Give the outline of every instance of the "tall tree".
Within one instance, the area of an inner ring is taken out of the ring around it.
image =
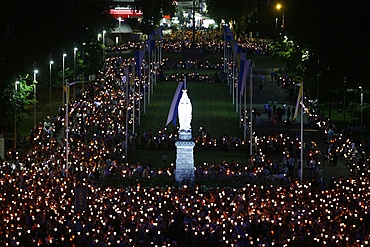
[[[144,33],[148,34],[158,26],[160,21],[163,17],[165,15],[170,15],[172,16],[175,11],[175,6],[172,0],[135,0],[134,4],[133,9],[137,11],[141,11],[143,14],[143,18],[140,24],[140,28]]]
[[[347,82],[352,85],[363,84],[367,81],[367,71],[370,65],[370,49],[369,45],[370,41],[369,35],[365,35],[367,31],[370,20],[370,2],[365,0],[354,1],[350,2],[342,0],[335,0],[324,1],[316,0],[310,1],[298,0],[285,0],[285,6],[286,30],[296,41],[302,47],[307,47],[310,52],[310,63],[308,64],[307,75],[313,81],[319,81],[315,78],[320,74],[320,80],[327,82],[321,84],[322,90],[326,90],[341,85],[346,76]]]
[[[209,15],[213,18],[220,24],[223,19],[227,23],[231,23],[235,32],[239,37],[245,34],[248,30],[253,24],[254,14],[255,16],[258,1],[254,0],[239,0],[231,1],[226,4],[224,0],[206,0]]]
[[[0,100],[0,107],[2,114],[2,120],[0,123],[0,132],[4,131],[9,131],[13,127],[14,121],[14,114],[16,113],[18,122],[22,120],[25,116],[29,114],[29,106],[34,103],[33,94],[33,87],[32,82],[28,74],[20,76],[12,82],[5,84],[5,87],[1,89]]]

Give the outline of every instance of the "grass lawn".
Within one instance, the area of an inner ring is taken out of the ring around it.
[[[211,83],[188,81],[187,87],[189,96],[193,107],[193,117],[192,122],[193,136],[200,135],[199,127],[205,128],[211,137],[219,138],[219,136],[224,134],[228,136],[234,135],[239,137],[243,137],[243,131],[239,128],[238,119],[238,115],[235,111],[235,105],[232,104],[232,96],[229,92],[229,88],[225,83],[215,82]],[[159,126],[165,127],[165,125],[173,96],[177,86],[177,81],[158,81],[154,88],[154,92],[151,96],[151,102],[147,104],[147,109],[145,115],[142,111],[141,120],[141,125],[135,129],[139,136],[145,131],[151,131],[156,133]],[[194,158],[196,163],[203,162],[211,162],[234,161],[245,164],[249,151],[207,151],[194,148]],[[176,150],[173,148],[165,150],[141,150],[137,149],[129,152],[128,157],[130,162],[135,162],[138,160],[144,164],[150,160],[153,166],[159,167],[163,165],[162,156],[165,151],[168,157],[166,166],[175,161]],[[31,115],[27,118],[20,121],[18,129],[23,137],[28,135],[33,126],[33,110],[31,110]],[[256,63],[257,67],[276,67],[278,63],[267,56],[257,56],[252,58]],[[38,106],[37,113],[37,122],[42,121],[49,113],[49,103]],[[61,92],[57,92],[53,97],[52,111],[56,115],[61,104]],[[210,75],[214,75],[215,70],[198,70],[199,74]],[[171,122],[167,127],[171,131],[174,127]],[[170,74],[175,70],[171,69],[164,72]],[[212,55],[213,62],[216,62],[216,56]],[[177,71],[185,73],[185,69]],[[162,57],[166,57],[165,53]],[[222,57],[222,54],[217,55]]]
[[[229,89],[226,84],[221,83],[189,82],[187,85],[189,98],[192,102],[193,110],[192,128],[194,137],[201,134],[200,127],[205,128],[207,132],[210,136],[218,138],[224,133],[228,136],[235,135],[240,137],[243,136],[243,131],[239,128],[238,121],[238,115],[235,111],[235,107],[232,103],[232,99],[229,93]],[[142,115],[141,125],[138,131],[138,136],[141,136],[144,131],[151,131],[158,134],[158,126],[164,127],[166,122],[172,98],[177,86],[177,82],[171,81],[164,82],[158,82],[154,89],[152,97],[151,103],[147,105],[147,113]],[[246,152],[228,151],[210,151],[195,149],[195,162],[221,162],[225,160],[229,161],[234,160],[238,162],[246,162]],[[129,161],[134,162],[138,160],[145,163],[149,161],[155,166],[162,164],[162,156],[165,151],[168,157],[168,163],[175,162],[176,149],[166,150],[138,150],[128,153]],[[171,123],[166,127],[171,131],[175,126]]]
[[[229,92],[229,87],[224,83],[217,82],[211,83],[189,81],[187,85],[188,94],[193,106],[192,131],[194,137],[200,135],[200,127],[205,128],[208,134],[212,137],[220,138],[218,137],[224,134],[228,136],[234,135],[239,137],[243,137],[243,130],[239,128],[238,115],[235,110],[235,105],[232,104],[232,96]],[[172,100],[177,85],[177,81],[161,81],[156,84],[154,88],[154,92],[151,98],[151,103],[147,105],[147,110],[146,114],[142,114],[141,125],[136,131],[139,138],[144,131],[151,131],[157,134],[158,126],[165,127],[165,125]],[[250,151],[229,151],[201,150],[194,148],[194,157],[195,163],[233,161],[245,164]],[[174,148],[165,150],[137,150],[129,152],[128,157],[130,162],[140,161],[142,163],[146,163],[150,161],[154,167],[162,166],[162,156],[165,151],[168,158],[167,166],[176,160],[176,151]],[[259,68],[269,68],[278,67],[279,63],[267,56],[256,56],[252,58]],[[213,75],[215,70],[200,70],[198,74],[204,74]],[[171,131],[174,127],[171,122],[167,127]],[[171,74],[174,70],[169,70],[164,72]],[[185,70],[178,70],[184,72]]]
[[[238,115],[235,111],[235,107],[232,103],[232,99],[229,93],[229,89],[226,84],[222,83],[188,82],[187,84],[188,94],[193,106],[193,116],[192,123],[193,135],[197,135],[199,128],[203,126],[211,136],[218,136],[222,134],[231,135],[236,135],[241,133],[241,131],[238,127]],[[142,115],[141,127],[139,128],[143,131],[155,131],[160,126],[164,127],[166,122],[173,96],[177,86],[177,82],[173,81],[165,81],[161,82],[158,82],[154,88],[154,92],[151,99],[151,103],[147,105],[147,113]],[[171,122],[167,128],[171,129],[174,127]]]

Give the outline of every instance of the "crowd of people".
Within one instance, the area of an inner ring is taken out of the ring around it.
[[[328,189],[320,188],[315,181],[300,183],[297,179],[283,184],[262,182],[263,174],[255,175],[261,180],[256,183],[246,183],[242,188],[208,188],[196,186],[195,188],[161,187],[144,188],[139,185],[131,187],[120,187],[100,186],[94,182],[86,179],[87,174],[77,176],[75,171],[67,178],[59,171],[53,168],[47,169],[35,163],[32,168],[11,168],[7,162],[1,162],[1,206],[0,213],[3,220],[0,229],[0,241],[9,246],[201,246],[295,246],[368,246],[370,230],[368,225],[369,217],[369,173],[363,176],[343,178],[330,181]],[[86,207],[82,212],[76,209],[81,207],[75,187],[87,187]]]
[[[135,134],[126,129],[126,117],[138,114],[133,112],[132,104],[136,104],[134,91],[127,89],[127,82],[123,78],[128,62],[120,57],[106,58],[105,70],[99,73],[96,81],[69,102],[68,124],[69,128],[69,147],[64,137],[66,115],[65,108],[61,108],[58,115],[48,118],[31,131],[28,150],[21,153],[10,151],[0,162],[0,215],[3,220],[0,224],[0,242],[8,246],[171,246],[368,246],[370,239],[369,215],[370,179],[369,159],[358,159],[356,164],[361,168],[353,176],[323,181],[320,167],[310,170],[310,179],[302,180],[298,157],[300,145],[298,135],[293,138],[283,134],[256,136],[253,140],[253,155],[243,164],[232,161],[216,163],[195,164],[195,177],[211,181],[228,179],[242,181],[237,187],[198,186],[161,186],[145,187],[140,184],[141,178],[152,179],[156,178],[173,179],[177,167],[157,168],[138,162],[127,162],[124,148],[135,145]],[[195,140],[198,148],[212,148],[231,150],[246,146],[240,138],[222,135],[218,138],[210,138],[204,129]],[[152,140],[170,140],[160,144],[162,148],[168,148],[176,139],[176,135],[159,128],[158,133],[144,133],[143,140],[146,145]],[[117,177],[138,179],[136,186],[113,186],[101,183],[101,179],[112,180]],[[320,158],[316,142],[311,140],[306,144],[305,153],[308,160]],[[361,144],[345,141],[340,144],[334,133],[329,143],[336,143],[334,147],[362,148]],[[66,165],[66,150],[68,151],[70,162]],[[346,154],[353,153],[347,148]],[[278,157],[274,161],[268,157]]]
[[[157,47],[159,44],[163,51],[171,53],[180,53],[187,50],[191,49],[193,40],[192,38],[193,34],[192,31],[179,31],[169,34],[163,35],[163,33],[160,37],[156,37],[158,42],[160,40],[160,45],[157,41]],[[195,47],[197,50],[201,50],[208,54],[222,54],[224,49],[225,42],[224,35],[218,31],[198,30],[195,35]],[[238,41],[242,48],[244,50],[250,55],[270,55],[271,51],[269,45],[269,40],[252,39],[240,38]],[[126,52],[137,48],[137,42],[130,42],[130,41],[116,46],[108,47],[108,51],[113,53],[117,53]],[[148,49],[148,44],[146,44],[146,45]]]

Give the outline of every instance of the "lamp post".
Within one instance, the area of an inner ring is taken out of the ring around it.
[[[52,66],[54,63],[54,61],[52,60],[50,60],[49,65],[49,103],[50,101],[49,114],[51,118],[52,110],[51,110],[52,108],[51,104],[52,102],[52,83],[51,76],[52,70]]]
[[[63,88],[62,92],[64,90],[65,86],[65,59],[67,55],[66,53],[63,53],[63,59],[62,72]],[[65,104],[65,96],[63,92],[63,104]]]
[[[69,163],[68,165],[69,161],[69,135],[68,137],[69,129],[69,115],[68,111],[69,111],[68,107],[69,103],[68,101],[69,95],[69,88],[70,84],[67,83],[66,86],[66,90],[65,88],[66,93],[64,94],[66,94],[65,98],[66,98],[65,123],[65,129],[66,147],[66,176],[68,179]]]
[[[86,75],[84,75],[85,55],[85,48],[84,48],[86,44],[85,42],[81,45],[83,45],[82,48],[82,61],[83,59],[82,65],[83,63],[82,70],[82,89],[84,89],[84,76]]]
[[[116,37],[116,44],[118,45],[120,44],[121,36],[121,24],[122,18],[120,17],[118,17],[118,31],[119,29],[118,37]]]
[[[37,99],[36,94],[37,78],[36,78],[38,71],[36,68],[34,71],[34,78],[33,82],[34,88],[34,127],[36,127],[36,115]]]
[[[360,141],[362,144],[363,136],[363,90],[362,86],[359,86],[360,93],[361,97],[360,106],[360,122],[361,120],[360,126],[361,124],[360,128],[361,126],[360,135]]]
[[[105,38],[106,30],[103,30],[102,39],[102,43],[104,47],[105,45]]]
[[[282,5],[278,3],[276,6],[277,11],[278,10],[282,10],[282,22],[281,26],[283,32],[285,28],[285,20],[283,7]],[[277,23],[277,19],[276,22]],[[277,24],[275,25],[277,26]]]
[[[15,83],[15,100],[16,98],[15,103],[16,101],[15,105],[15,109],[14,122],[14,150],[16,150],[17,146],[17,98],[18,94],[17,91],[19,90],[17,90],[19,82],[18,79]]]
[[[76,81],[76,60],[77,52],[78,48],[76,46],[73,51],[74,51],[74,72],[73,81]],[[73,91],[73,98],[74,96],[76,91],[75,86],[74,84]]]
[[[76,57],[78,48],[76,46],[73,51],[74,51],[74,75],[73,80],[76,81]]]
[[[103,65],[104,67],[105,55],[105,35],[106,31],[104,30],[103,29],[102,42],[102,51],[103,61]]]
[[[81,73],[82,79],[82,90],[86,89],[85,88],[85,69],[84,71],[85,65],[85,47],[86,43],[84,43],[86,42],[82,43],[82,75]]]
[[[69,163],[69,89],[71,85],[75,85],[77,82],[75,81],[71,83],[66,83],[66,97],[65,95],[66,99],[65,122],[65,128],[66,150],[66,177],[68,177]]]
[[[278,17],[276,17],[275,20],[275,25],[276,33],[278,33],[278,27],[277,29],[278,25]]]

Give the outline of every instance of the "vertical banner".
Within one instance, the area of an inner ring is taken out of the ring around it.
[[[183,81],[179,81],[178,86],[174,94],[174,95],[170,108],[167,120],[166,122],[166,126],[172,121],[175,126],[176,126],[177,121],[178,105],[180,100],[182,96],[182,90],[184,89],[184,85],[186,86],[185,82]]]

